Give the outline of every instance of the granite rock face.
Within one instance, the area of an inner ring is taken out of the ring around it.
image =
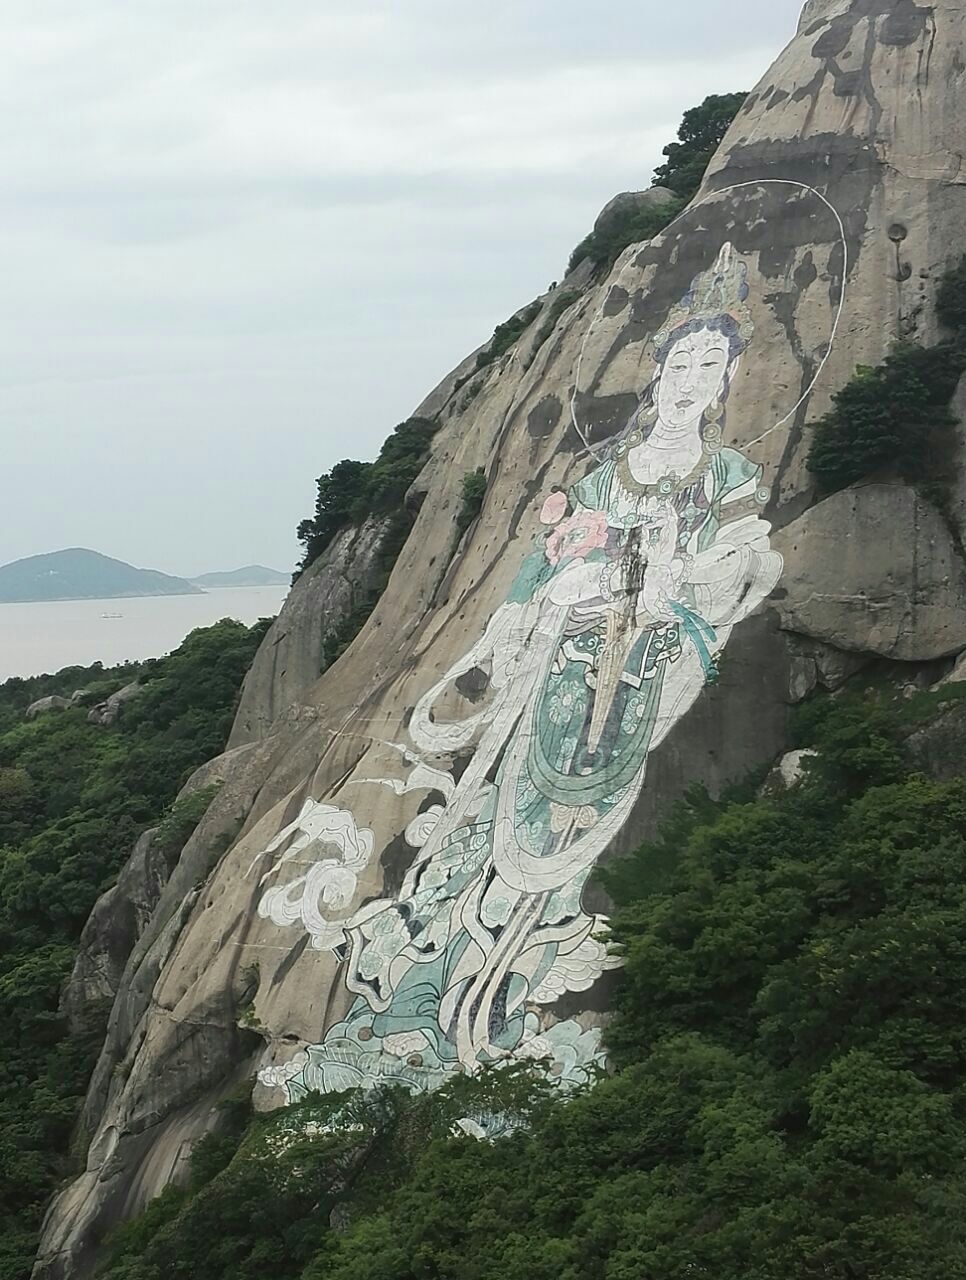
[[[902,484],[868,484],[837,493],[807,511],[778,535],[776,544],[797,572],[787,575],[778,605],[785,628],[831,645],[835,650],[924,663],[966,650],[966,566],[943,516],[927,501]]]
[[[966,754],[966,702],[952,699],[948,704],[939,708],[939,712],[934,720],[907,739],[906,747],[914,764],[931,778],[941,781],[947,781],[962,776]]]
[[[170,872],[170,858],[156,844],[156,828],[142,832],[114,885],[99,898],[82,932],[79,951],[61,1001],[61,1008],[73,1033],[80,1033],[97,1024],[99,1014],[114,1002],[128,957],[156,906],[160,891]]]
[[[306,696],[318,680],[322,667],[322,649],[326,637],[370,591],[376,570],[376,558],[385,528],[385,520],[370,516],[360,528],[349,527],[339,532],[320,557],[298,578],[267,635],[245,680],[229,747],[238,747],[262,738],[281,717],[297,718],[306,712]]]
[[[552,1056],[562,1076],[592,1057],[606,997],[606,957],[595,949],[596,892],[580,893],[590,862],[634,848],[693,782],[715,791],[786,753],[789,706],[819,684],[832,688],[871,656],[926,662],[965,648],[962,555],[937,511],[903,486],[865,485],[817,503],[806,468],[807,421],[823,413],[859,364],[877,364],[898,336],[937,337],[931,302],[940,273],[966,251],[966,32],[954,0],[836,0],[808,4],[798,34],[755,89],[719,151],[696,203],[660,238],[627,249],[604,281],[579,272],[566,282],[579,296],[548,326],[553,292],[515,346],[481,370],[469,356],[415,412],[441,424],[419,488],[419,515],[381,601],[348,652],[316,682],[311,669],[328,596],[301,582],[253,667],[217,797],[173,869],[124,967],[86,1113],[92,1139],[86,1172],[57,1198],[48,1215],[36,1280],[88,1275],[103,1233],[178,1176],[187,1146],[212,1123],[212,1103],[237,1081],[259,1072],[256,1103],[272,1108],[304,1088],[354,1082],[393,1079],[417,1088],[496,1056]],[[488,479],[481,516],[460,540],[455,530],[464,476],[480,467]],[[403,1005],[418,968],[437,1004],[417,1027]],[[335,585],[345,560],[317,569]],[[659,445],[675,465],[656,466]],[[240,1020],[252,1008],[258,1035]]]

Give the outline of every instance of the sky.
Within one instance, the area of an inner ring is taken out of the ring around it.
[[[145,567],[189,575],[257,562],[288,570],[299,556],[294,527],[313,510],[316,477],[344,456],[367,459],[438,381],[502,321],[562,275],[570,252],[612,194],[646,186],[684,111],[711,93],[751,89],[794,32],[802,0],[692,0],[686,5],[654,0],[193,0],[4,0],[0,13],[0,439],[3,445],[0,562],[70,546],[89,547]]]

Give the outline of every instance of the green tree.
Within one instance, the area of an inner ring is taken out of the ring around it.
[[[359,525],[371,514],[378,512],[390,516],[392,528],[388,540],[396,556],[405,538],[399,539],[400,529],[404,526],[407,535],[412,523],[405,508],[405,494],[429,458],[432,439],[438,427],[436,421],[414,416],[399,424],[383,444],[374,462],[342,461],[318,479],[316,509],[313,517],[302,521],[298,527],[298,537],[305,550],[298,572],[304,571],[326,548],[338,532],[352,524]]]
[[[723,140],[732,122],[747,98],[747,93],[732,93],[723,95],[710,95],[700,105],[685,112],[678,134],[678,140],[667,145],[663,151],[667,161],[657,168],[654,175],[654,184],[666,187],[686,202],[690,201],[698,191],[709,163]]]
[[[487,486],[487,481],[484,468],[481,467],[464,475],[461,490],[461,502],[456,522],[456,532],[458,539],[479,515],[482,508]]]
[[[573,271],[584,259],[589,258],[597,270],[609,268],[629,245],[652,239],[678,216],[698,191],[708,165],[747,96],[743,93],[709,96],[701,105],[686,112],[679,130],[678,140],[663,148],[667,161],[654,173],[654,183],[671,191],[676,198],[660,206],[619,211],[581,241],[571,255],[567,272]]]
[[[192,633],[174,653],[156,661],[106,670],[99,665],[0,685],[0,1280],[26,1280],[30,1272],[41,1214],[52,1191],[71,1169],[71,1142],[80,1102],[103,1035],[106,1008],[83,1034],[70,1034],[60,1014],[60,992],[73,964],[80,932],[100,891],[110,884],[141,831],[160,822],[172,858],[202,814],[212,792],[198,793],[172,808],[172,801],[189,773],[223,749],[241,683],[268,622],[250,628],[229,620]],[[95,701],[136,678],[143,688],[113,727],[91,725],[82,704],[25,723],[22,712],[34,697],[86,687]]]
[[[875,368],[860,365],[851,381],[833,396],[833,409],[814,425],[807,465],[825,492],[832,492],[878,472],[900,476],[945,509],[952,471],[957,421],[950,405],[966,366],[966,259],[945,273],[937,293],[936,308],[939,321],[954,332],[954,336],[930,347],[902,342]]]
[[[826,491],[833,491],[879,471],[892,472],[911,482],[935,486],[947,481],[955,419],[949,404],[966,366],[966,346],[959,339],[928,347],[900,343],[877,368],[860,367],[850,382],[833,396],[834,409],[814,425],[807,465]]]
[[[616,904],[610,928],[626,963],[608,1036],[614,1073],[568,1095],[557,1094],[542,1076],[515,1066],[459,1078],[433,1095],[378,1094],[319,1098],[253,1121],[230,1161],[206,1186],[132,1228],[139,1242],[104,1273],[112,1280],[157,1280],[201,1269],[209,1280],[254,1276],[257,1264],[288,1280],[695,1280],[921,1280],[966,1276],[966,888],[966,778],[939,784],[908,771],[903,738],[934,703],[930,694],[907,700],[875,689],[816,700],[797,717],[797,738],[817,752],[803,781],[789,790],[758,796],[754,789],[716,802],[694,791],[658,837],[603,874]],[[481,1142],[461,1131],[460,1117],[501,1118],[505,1136]]]

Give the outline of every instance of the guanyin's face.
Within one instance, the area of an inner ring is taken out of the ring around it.
[[[729,363],[729,344],[726,336],[711,330],[704,329],[681,337],[671,348],[664,363],[658,384],[657,399],[658,416],[666,425],[681,428],[699,423],[703,414],[723,390]]]

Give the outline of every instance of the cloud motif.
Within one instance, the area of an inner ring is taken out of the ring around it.
[[[352,813],[308,799],[298,817],[279,832],[259,857],[277,851],[288,838],[295,837],[274,868],[263,876],[262,884],[284,865],[312,846],[334,846],[342,855],[340,859],[328,858],[315,861],[303,875],[285,884],[265,890],[258,907],[259,916],[283,927],[301,923],[309,934],[316,950],[330,950],[344,942],[345,926],[325,913],[344,913],[351,905],[357,891],[359,873],[367,867],[373,852],[374,836],[370,828],[358,828]]]
[[[291,1081],[301,1075],[309,1061],[309,1055],[304,1051],[300,1051],[287,1063],[280,1065],[263,1068],[257,1074],[258,1081],[265,1086],[283,1088]]]
[[[430,838],[445,810],[445,806],[433,805],[410,821],[405,830],[405,840],[413,848],[420,849]]]
[[[576,949],[567,954],[559,954],[550,970],[532,993],[533,1001],[542,1004],[550,1004],[561,998],[565,993],[588,990],[606,970],[621,967],[620,957],[608,954],[607,945],[592,936],[587,936]]]

